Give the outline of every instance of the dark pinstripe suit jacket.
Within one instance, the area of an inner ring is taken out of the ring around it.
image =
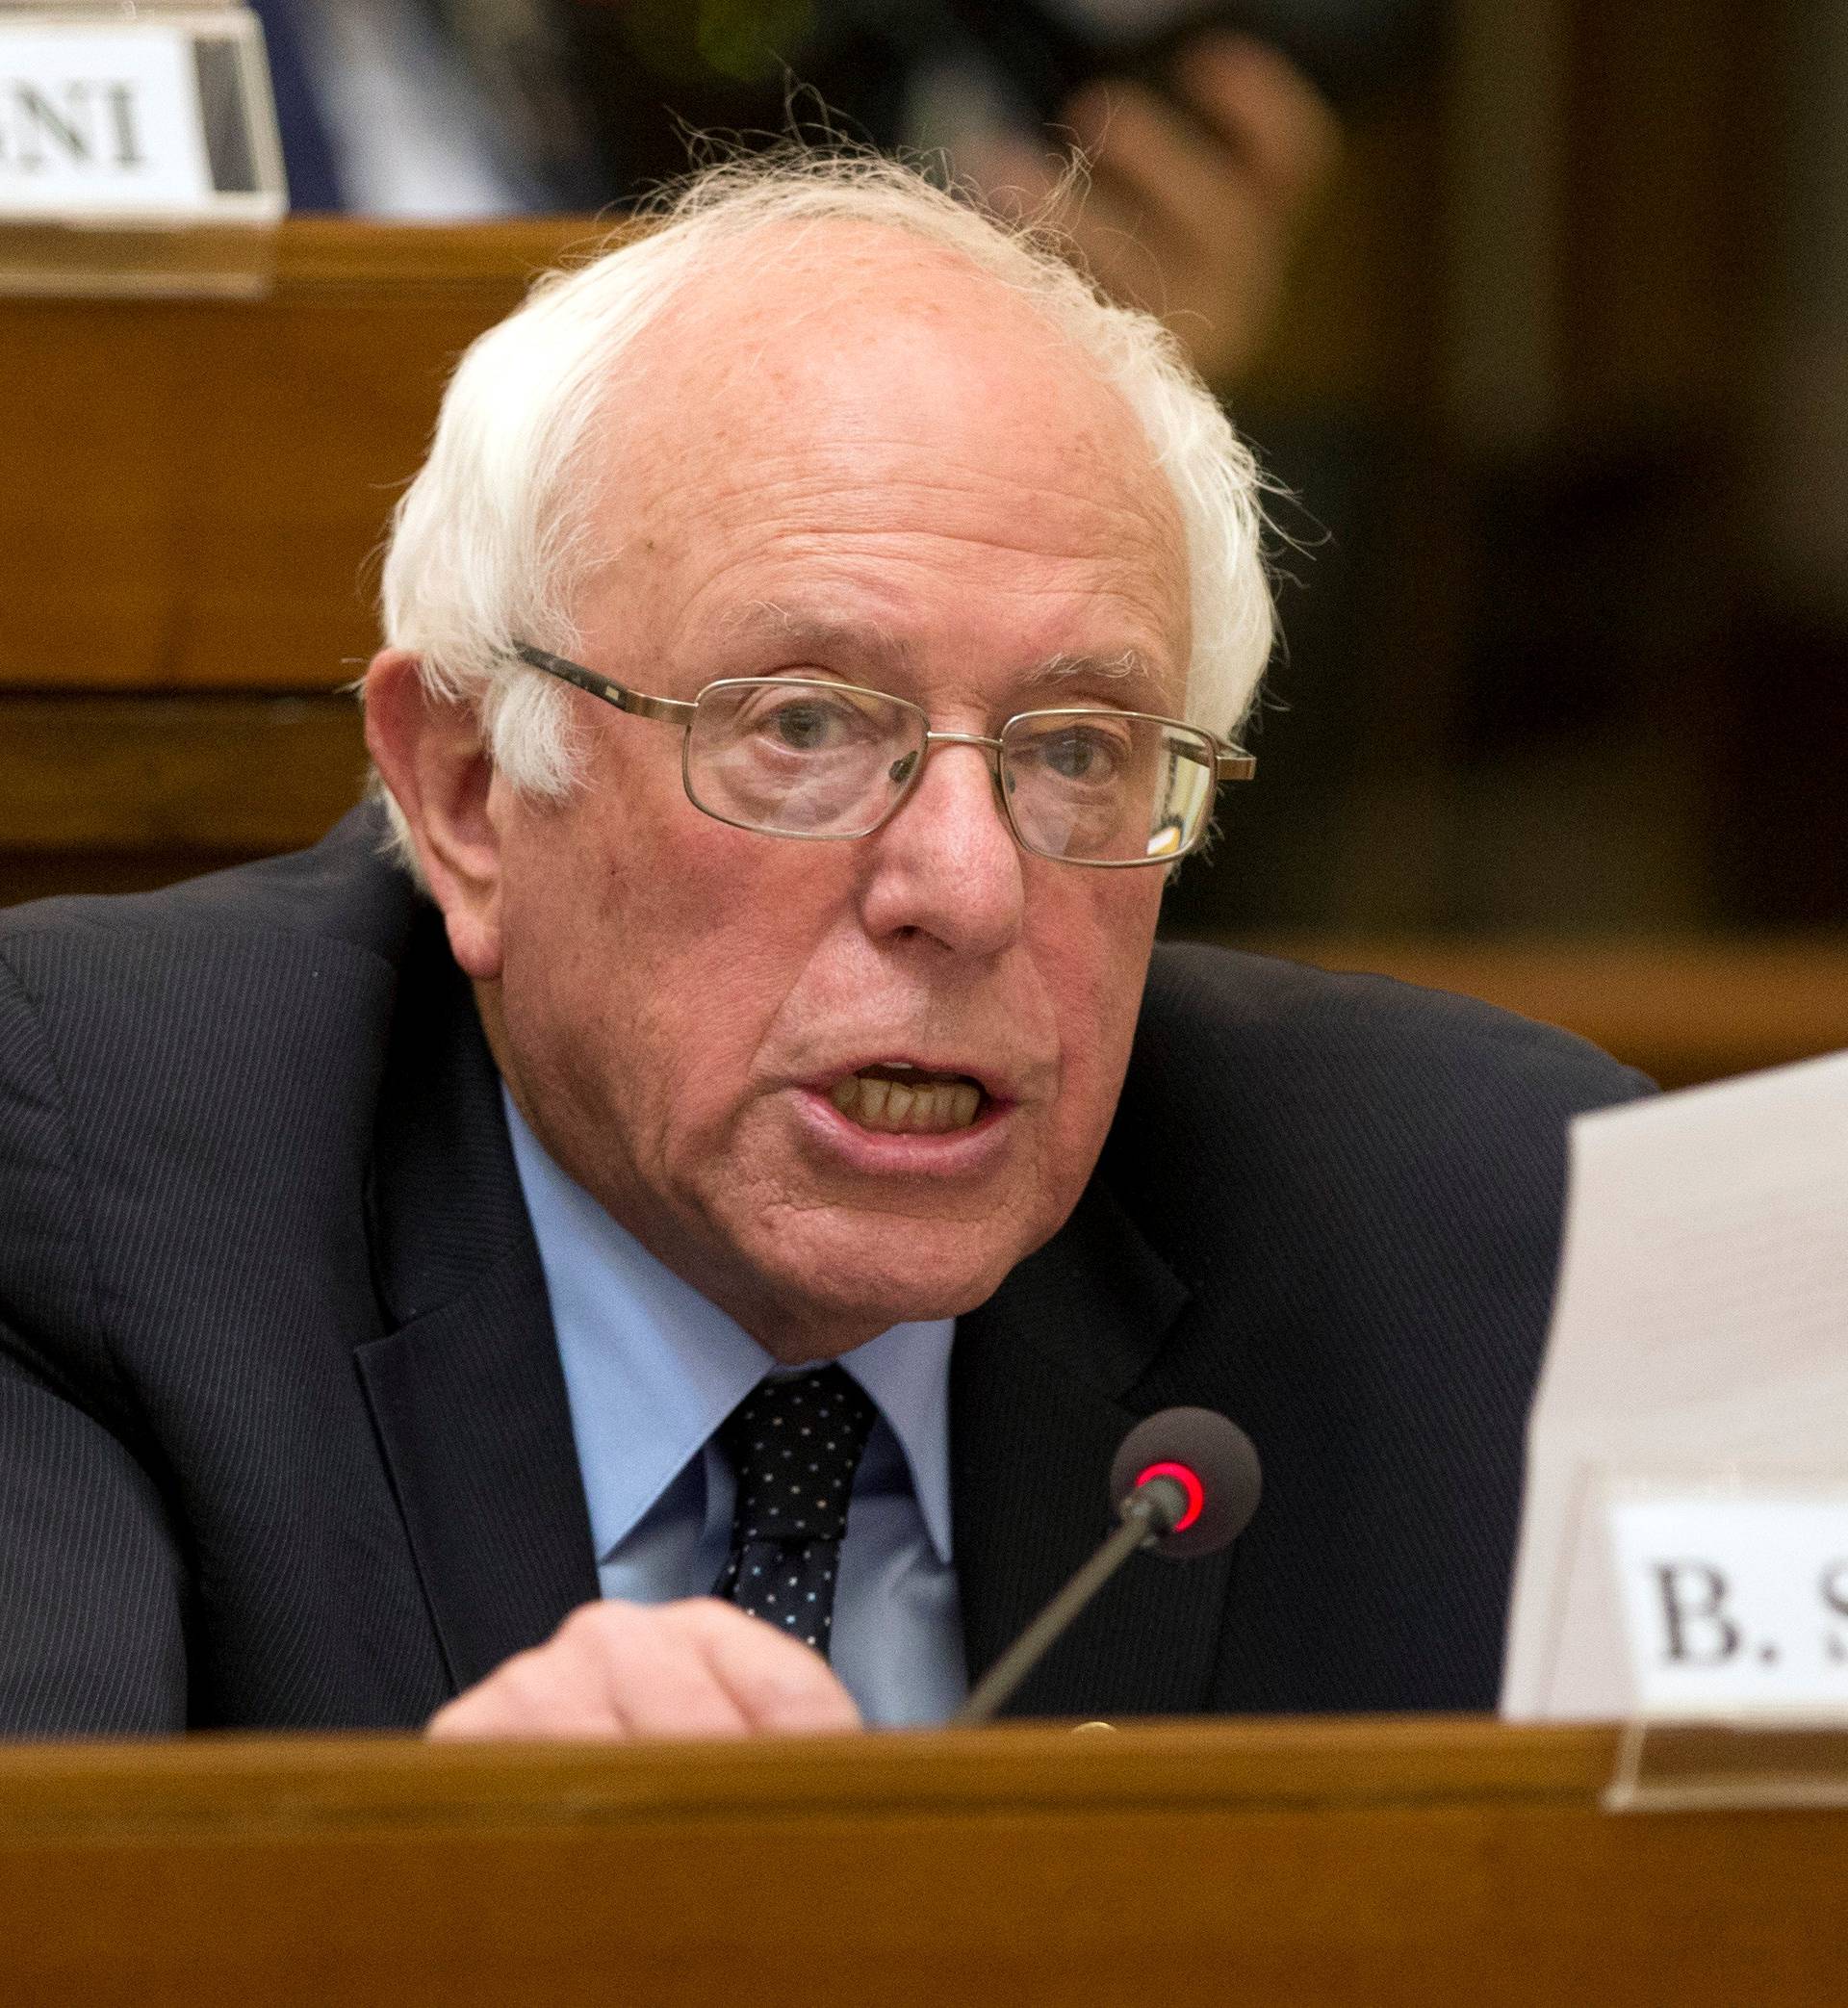
[[[598,1590],[546,1295],[477,1020],[432,914],[375,855],[376,825],[358,811],[312,852],[138,898],[55,901],[0,915],[0,1734],[177,1730],[190,1725],[410,1726]],[[1110,1454],[1134,1418],[1174,1402],[1219,1406],[1245,1425],[1264,1456],[1268,1492],[1255,1524],[1230,1554],[1183,1567],[1139,1557],[1020,1696],[1029,1712],[1486,1707],[1496,1689],[1527,1407],[1547,1316],[1560,1217],[1565,1117],[1640,1092],[1638,1078],[1567,1037],[1461,1000],[1204,949],[1158,951],[1135,1060],[1106,1157],[1070,1224],[961,1326],[952,1372],[952,1460],[959,1572],[971,1667],[985,1666],[1104,1530]]]

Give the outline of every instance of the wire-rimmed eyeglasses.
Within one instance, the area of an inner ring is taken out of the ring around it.
[[[1057,861],[1102,867],[1170,864],[1199,845],[1207,835],[1218,782],[1252,779],[1255,757],[1201,728],[1156,714],[1098,708],[1062,708],[1026,711],[1008,718],[994,736],[934,731],[922,707],[887,693],[837,682],[785,677],[723,679],[706,684],[691,701],[645,695],[527,643],[512,650],[520,660],[633,715],[681,727],[684,791],[697,809],[726,824],[773,837],[849,840],[873,834],[897,812],[937,745],[968,745],[986,754],[1006,822],[1024,850]]]

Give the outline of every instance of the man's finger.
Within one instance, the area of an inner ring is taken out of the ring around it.
[[[1098,186],[1088,162],[1085,170],[1075,174],[1068,161],[1031,142],[1005,136],[988,136],[964,146],[958,159],[996,213],[1021,222],[1048,225],[1068,237],[1098,282],[1117,296],[1147,305],[1149,296],[1130,279],[1132,270],[1148,268],[1150,256],[1136,241],[1141,212],[1121,201],[1109,188]],[[1132,255],[1126,263],[1121,255],[1126,247]]]
[[[851,1732],[860,1721],[852,1699],[820,1656],[738,1609],[707,1598],[657,1607],[643,1607],[613,1601],[580,1607],[545,1644],[514,1657],[433,1716],[426,1733],[435,1739],[497,1738],[704,1739],[762,1734]]]
[[[680,1607],[687,1624],[700,1635],[710,1669],[753,1730],[783,1734],[847,1733],[861,1725],[858,1708],[828,1663],[816,1652],[762,1622],[715,1600],[705,1599]]]
[[[958,148],[957,163],[960,177],[973,183],[993,212],[1015,221],[1037,220],[1047,216],[1066,178],[1058,156],[1042,145],[996,131],[969,140]]]
[[[829,1733],[859,1727],[858,1710],[825,1660],[809,1648],[723,1601],[703,1597],[651,1609],[616,1604],[588,1607],[579,1615],[584,1644],[595,1652],[610,1715],[635,1738],[722,1738],[762,1733]]]
[[[1082,92],[1069,109],[1072,130],[1091,160],[1094,183],[1088,208],[1103,197],[1135,208],[1140,228],[1175,241],[1204,245],[1238,236],[1253,221],[1270,222],[1270,192],[1253,183],[1239,156],[1157,93],[1134,82],[1115,81]]]
[[[1280,52],[1258,39],[1214,34],[1190,42],[1175,61],[1175,79],[1188,107],[1242,157],[1251,174],[1292,199],[1306,197],[1328,176],[1341,150],[1341,129],[1335,111],[1308,78]]]
[[[1190,48],[1179,72],[1192,111],[1183,111],[1168,97],[1127,80],[1107,81],[1079,93],[1067,109],[1071,127],[1091,160],[1091,188],[1072,231],[1098,277],[1114,294],[1160,314],[1187,344],[1195,364],[1209,378],[1230,377],[1245,366],[1264,336],[1279,291],[1292,235],[1311,192],[1335,155],[1333,116],[1302,76],[1275,53],[1238,39],[1218,39]]]
[[[509,1659],[479,1683],[466,1689],[430,1718],[424,1733],[432,1740],[491,1740],[545,1738],[564,1739],[604,1738],[624,1733],[610,1719],[600,1681],[584,1678],[585,1669],[570,1665],[557,1650],[556,1634],[551,1642]]]
[[[613,1601],[580,1608],[561,1630],[598,1692],[613,1735],[638,1738],[711,1739],[748,1735],[754,1727],[712,1670],[696,1631],[682,1622],[685,1603],[651,1608]]]

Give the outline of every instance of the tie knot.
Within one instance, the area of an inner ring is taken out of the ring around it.
[[[740,1540],[840,1540],[844,1532],[853,1480],[878,1411],[869,1397],[838,1365],[831,1364],[795,1375],[766,1377],[732,1412],[716,1433],[736,1476],[738,1493],[733,1524]]]

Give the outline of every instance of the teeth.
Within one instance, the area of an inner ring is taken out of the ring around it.
[[[854,1074],[836,1083],[829,1094],[835,1108],[863,1128],[889,1133],[942,1133],[965,1128],[975,1121],[982,1100],[981,1091],[972,1084],[946,1082],[908,1086],[879,1078]]]

